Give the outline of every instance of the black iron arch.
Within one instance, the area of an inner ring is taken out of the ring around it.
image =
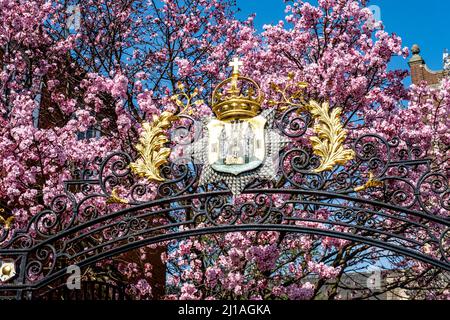
[[[253,231],[272,231],[285,232],[295,234],[305,234],[332,237],[368,245],[379,248],[412,258],[422,262],[427,263],[447,271],[450,271],[448,263],[435,259],[414,250],[393,245],[376,239],[370,238],[364,236],[315,228],[275,224],[251,224],[247,225],[227,225],[211,227],[182,231],[170,234],[164,234],[123,244],[95,255],[77,261],[65,260],[68,264],[75,264],[81,268],[87,267],[104,259],[110,258],[115,256],[143,246],[173,240],[179,240],[195,236],[221,233]],[[7,298],[12,292],[16,297],[19,293],[21,298],[28,295],[21,296],[25,293],[28,293],[30,298],[33,297],[32,293],[58,281],[67,277],[67,265],[57,268],[40,280],[26,284],[19,283],[2,286],[1,291]],[[70,295],[69,291],[64,291],[65,284],[63,283],[54,290],[48,290],[51,292]],[[114,289],[112,284],[99,283],[99,285],[113,288],[121,298],[119,299],[125,299],[124,293],[118,289]],[[89,286],[91,291],[95,289]],[[38,299],[42,295],[37,295]]]
[[[64,282],[56,286],[49,288],[44,288],[40,293],[39,289],[33,292],[33,299],[38,300],[66,300],[77,301],[90,300],[113,301],[118,301],[131,300],[129,296],[125,293],[125,288],[111,283],[90,280],[88,281],[83,281],[82,289],[78,290],[70,290]]]
[[[65,182],[64,192],[54,198],[49,207],[32,218],[28,225],[13,230],[3,227],[0,231],[0,260],[13,262],[17,274],[7,281],[0,283],[0,297],[27,298],[35,291],[64,276],[68,265],[74,264],[84,267],[101,260],[145,245],[193,236],[215,233],[250,231],[275,231],[333,237],[368,245],[409,257],[450,272],[450,195],[448,174],[433,167],[430,159],[418,149],[397,139],[388,141],[378,135],[368,134],[353,140],[351,148],[356,155],[353,160],[330,171],[318,173],[314,171],[320,160],[311,150],[292,145],[280,154],[279,181],[269,182],[257,179],[249,183],[240,197],[233,197],[226,185],[219,182],[200,187],[198,183],[201,164],[173,162],[161,169],[165,181],[157,185],[136,177],[130,170],[130,165],[137,156],[115,151],[103,159],[97,158],[74,171],[74,179]],[[305,132],[304,128],[290,122],[279,126],[282,133],[291,138],[301,137]],[[298,115],[290,121],[299,121]]]

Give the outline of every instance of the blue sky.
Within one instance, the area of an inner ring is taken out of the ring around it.
[[[442,55],[445,48],[450,49],[450,28],[448,15],[450,14],[450,1],[446,0],[373,0],[368,4],[380,6],[381,18],[385,26],[386,31],[398,34],[404,40],[404,46],[410,47],[415,43],[419,44],[421,48],[421,54],[429,67],[433,70],[442,69]],[[255,24],[260,29],[265,24],[275,24],[284,17],[284,13],[285,3],[281,0],[237,0],[237,6],[243,10],[238,16],[243,17],[256,12]],[[408,69],[407,61],[403,59],[399,58],[393,61],[390,67]],[[311,0],[312,5],[318,2],[315,0]]]

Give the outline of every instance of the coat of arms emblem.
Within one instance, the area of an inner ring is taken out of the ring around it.
[[[239,75],[239,69],[240,63],[237,58],[230,64],[233,68],[233,73],[231,77],[225,80],[217,86],[213,93],[212,102],[212,109],[216,117],[212,117],[203,120],[203,133],[202,138],[195,142],[189,151],[197,162],[203,165],[202,173],[200,179],[200,185],[223,182],[228,186],[234,195],[239,195],[251,181],[257,178],[264,180],[272,180],[276,177],[279,152],[290,140],[282,136],[274,129],[274,109],[267,109],[261,112],[261,106],[263,99],[262,91],[254,80]]]
[[[265,144],[264,131],[267,120],[259,115],[251,119],[240,121],[225,122],[215,119],[210,121],[207,126],[209,134],[208,147],[208,162],[215,171],[237,175],[241,173],[255,169],[261,165],[265,157]]]

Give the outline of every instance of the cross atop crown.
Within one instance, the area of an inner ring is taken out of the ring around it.
[[[216,86],[212,94],[212,98],[211,103],[213,111],[219,120],[227,121],[253,118],[259,114],[261,110],[261,105],[264,99],[263,92],[257,83],[251,78],[239,75],[239,67],[243,66],[243,62],[238,57],[234,57],[228,65],[234,69],[232,75]]]
[[[239,67],[243,66],[243,63],[244,62],[240,61],[238,57],[234,57],[233,59],[234,60],[229,63],[230,68],[231,67],[233,67],[233,75],[239,75]]]

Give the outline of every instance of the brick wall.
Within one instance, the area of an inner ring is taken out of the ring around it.
[[[409,62],[412,84],[419,84],[424,81],[430,85],[438,85],[441,81],[445,75],[445,70],[434,71],[430,70],[427,66],[424,59],[420,55],[420,48],[416,45],[414,45],[411,50],[413,55]]]

